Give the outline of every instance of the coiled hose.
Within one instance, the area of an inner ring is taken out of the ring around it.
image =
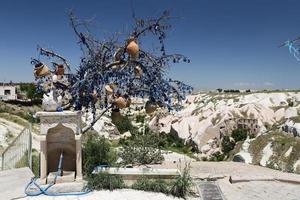
[[[37,181],[37,178],[35,177],[32,178],[25,188],[25,194],[28,196],[38,196],[43,194],[49,196],[74,196],[85,195],[89,193],[90,191],[79,192],[71,193],[49,193],[47,190],[53,186],[54,185],[55,185],[58,175],[61,175],[61,170],[63,158],[63,152],[61,152],[59,161],[58,165],[58,169],[54,178],[54,182],[49,185],[45,187],[40,186],[36,181]],[[31,191],[27,191],[30,186],[34,186],[39,190],[35,192]]]

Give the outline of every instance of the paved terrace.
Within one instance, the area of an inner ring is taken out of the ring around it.
[[[285,173],[280,171],[258,166],[235,162],[191,162],[191,174],[198,186],[203,183],[203,179],[215,179],[215,183],[219,186],[224,198],[228,200],[283,200],[300,200],[300,175],[289,173]],[[175,163],[164,163],[162,167],[169,168],[179,166]],[[233,182],[237,183],[230,183],[228,179],[232,177]],[[207,198],[200,197],[200,199],[206,200]],[[152,166],[156,168],[160,166]]]
[[[295,184],[296,182],[300,182],[300,175],[286,173],[258,166],[249,165],[241,163],[229,162],[191,162],[191,173],[199,191],[202,191],[203,194],[198,197],[192,199],[209,200],[215,199],[238,200],[300,200],[300,184]],[[22,200],[28,199],[63,200],[87,200],[91,199],[124,200],[138,200],[142,199],[149,200],[172,200],[177,198],[158,193],[147,192],[124,189],[125,190],[116,190],[112,192],[108,191],[95,191],[87,195],[81,196],[55,197],[42,196],[34,197],[26,197]],[[13,185],[19,177],[14,174],[15,179],[11,180],[4,177],[8,177],[7,175],[0,177],[2,184],[0,187],[0,191],[2,191],[1,199],[10,199],[2,197],[10,197],[11,193],[17,191],[19,197],[24,196],[20,194],[28,181],[21,178],[23,184],[13,186]],[[166,162],[161,165],[152,166],[155,168],[177,168],[177,163]],[[206,182],[206,179],[214,180],[211,182]],[[228,182],[231,176],[233,183]],[[25,179],[29,178],[31,174],[29,173]],[[220,190],[220,194],[216,193]]]

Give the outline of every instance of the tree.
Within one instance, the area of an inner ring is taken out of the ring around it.
[[[238,128],[238,129],[233,130],[231,136],[235,141],[236,142],[242,141],[246,140],[248,131],[247,129]]]
[[[32,99],[37,99],[42,97],[42,94],[38,93],[37,94],[36,87],[33,83],[23,83],[21,84],[20,85],[20,89],[21,91],[26,93],[26,97],[29,99],[34,100]]]
[[[219,88],[216,90],[220,93],[224,90],[220,88]]]
[[[134,24],[132,30],[123,38],[116,34],[103,40],[98,40],[91,32],[89,28],[90,21],[83,21],[78,19],[71,11],[69,15],[71,26],[78,39],[78,42],[83,53],[80,64],[75,73],[71,73],[69,64],[64,57],[52,51],[43,48],[39,48],[39,53],[44,56],[53,60],[53,70],[48,73],[47,68],[41,77],[38,72],[40,68],[45,66],[41,60],[36,59],[32,59],[32,63],[35,67],[36,79],[40,89],[44,89],[47,93],[54,90],[56,96],[61,96],[68,99],[68,103],[63,107],[74,107],[75,111],[83,108],[92,110],[94,117],[93,122],[87,127],[83,129],[83,133],[90,128],[103,114],[96,116],[96,108],[104,109],[104,112],[110,109],[121,109],[129,106],[131,101],[131,97],[135,97],[148,98],[148,100],[158,106],[165,107],[171,110],[175,102],[181,102],[187,93],[193,91],[191,87],[179,81],[170,79],[166,77],[166,69],[171,63],[190,62],[188,58],[180,54],[168,54],[165,44],[165,40],[167,36],[167,32],[171,27],[169,22],[172,18],[168,11],[164,11],[158,18],[145,19],[141,19],[134,17]],[[154,36],[157,40],[161,51],[153,53],[144,49],[142,44],[148,37],[146,36]],[[67,76],[66,80],[58,80],[62,75]],[[68,73],[62,73],[65,68]]]

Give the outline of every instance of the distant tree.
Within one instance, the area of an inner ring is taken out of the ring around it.
[[[34,100],[34,99],[38,99],[42,98],[42,93],[37,92],[37,91],[36,87],[34,83],[24,83],[20,84],[20,89],[21,91],[26,93],[26,97],[29,99]]]
[[[240,128],[233,130],[231,136],[235,141],[235,142],[244,141],[247,137],[247,132],[249,132],[245,129]]]
[[[219,88],[216,90],[220,93],[224,90],[220,88]]]

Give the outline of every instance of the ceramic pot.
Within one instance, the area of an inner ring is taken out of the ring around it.
[[[143,72],[140,66],[138,65],[136,66],[135,66],[134,70],[135,76],[136,78],[140,78]]]
[[[42,77],[48,75],[50,72],[48,67],[46,67],[48,66],[42,63],[39,63],[35,65],[34,72],[35,77]]]
[[[56,70],[55,71],[56,75],[64,75],[64,65],[60,64],[56,65]]]
[[[122,119],[122,116],[119,110],[120,109],[113,109],[111,113],[111,115],[112,123],[116,124],[118,122]]]
[[[147,101],[145,105],[145,109],[147,114],[151,114],[152,113],[156,110],[158,106],[157,103],[149,101]]]
[[[130,56],[130,57],[137,58],[139,53],[139,47],[137,43],[135,38],[129,38],[127,42],[126,51]]]
[[[116,99],[115,97],[114,103],[113,101],[114,105],[115,105],[120,109],[126,108],[127,106],[127,100],[123,97],[117,97]]]

